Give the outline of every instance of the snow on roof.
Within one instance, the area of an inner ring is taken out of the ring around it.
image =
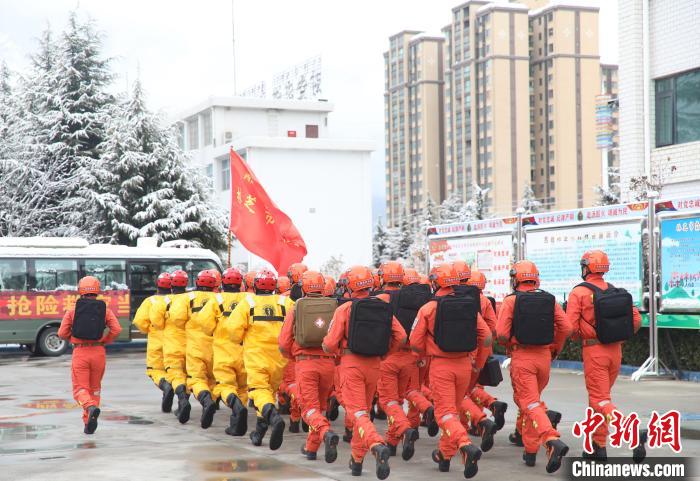
[[[579,8],[599,10],[600,4],[598,0],[550,0],[550,3],[538,9],[531,10],[529,13],[530,16],[537,16],[547,11],[559,8]]]
[[[333,103],[323,100],[299,100],[243,97],[235,96],[210,96],[197,104],[184,109],[171,118],[173,122],[186,120],[190,117],[210,108],[215,107],[225,107],[237,109],[270,110],[268,109],[295,111],[320,112],[333,112]]]
[[[87,240],[81,238],[61,237],[0,237],[0,247],[41,247],[64,248],[78,248],[87,247],[89,244]]]
[[[509,2],[506,0],[497,0],[482,6],[477,9],[476,12],[477,15],[481,14],[485,12],[497,9],[502,10],[528,11],[528,7],[522,4],[513,2]]]
[[[420,42],[418,41],[429,40],[445,41],[445,37],[439,34],[432,34],[424,32],[422,32],[412,37],[409,43]]]

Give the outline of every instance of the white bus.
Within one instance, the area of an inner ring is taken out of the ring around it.
[[[84,239],[70,238],[0,238],[0,344],[22,344],[34,353],[56,357],[64,353],[69,344],[57,337],[57,330],[65,310],[72,308],[76,301],[78,280],[85,275],[92,275],[100,280],[103,291],[102,297],[118,317],[123,329],[118,340],[132,340],[131,320],[137,308],[145,298],[155,293],[155,282],[159,273],[181,269],[187,271],[192,285],[196,274],[203,269],[222,269],[219,257],[210,250],[188,247],[186,242],[169,243],[172,247],[156,247],[153,239],[140,239],[137,247],[113,245],[90,245]]]

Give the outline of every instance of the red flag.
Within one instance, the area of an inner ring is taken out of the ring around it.
[[[248,165],[232,148],[230,154],[231,176],[231,209],[230,230],[238,239],[246,249],[271,263],[280,275],[286,275],[289,265],[296,262],[301,262],[307,252],[305,243],[299,232],[287,215],[278,208],[268,195]]]

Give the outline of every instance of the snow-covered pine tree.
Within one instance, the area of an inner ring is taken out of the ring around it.
[[[596,205],[602,206],[605,205],[612,205],[621,203],[620,178],[619,170],[615,168],[611,167],[608,170],[608,187],[598,186],[594,188],[598,195],[598,199]]]
[[[388,230],[382,225],[381,219],[378,219],[375,228],[373,238],[373,263],[374,267],[379,267],[379,265],[387,259],[388,243]]]
[[[467,203],[462,213],[462,218],[469,218],[469,220],[481,220],[485,218],[486,214],[486,209],[485,204],[487,195],[490,189],[488,188],[482,188],[475,183],[473,186],[473,191],[471,199]]]
[[[16,139],[15,136],[15,126],[18,120],[17,113],[17,107],[11,82],[11,73],[4,59],[0,64],[0,159],[4,159],[11,156],[15,149],[14,143]]]
[[[521,207],[525,210],[525,214],[532,214],[538,212],[542,204],[536,197],[530,183],[526,183],[524,189],[521,203]]]
[[[463,209],[464,205],[461,195],[457,192],[453,192],[443,201],[438,210],[438,216],[441,223],[447,224],[461,221],[460,220],[460,213]]]
[[[407,262],[407,266],[417,268],[423,270],[427,262],[427,250],[428,246],[427,231],[429,227],[438,223],[435,218],[437,210],[437,206],[429,196],[422,209],[414,214],[413,229],[413,235],[412,242],[409,248]]]
[[[394,254],[394,259],[396,260],[400,259],[407,260],[410,258],[410,249],[414,235],[414,227],[410,217],[405,211],[396,229],[396,251]]]

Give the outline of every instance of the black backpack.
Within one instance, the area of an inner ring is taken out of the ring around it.
[[[511,330],[511,337],[514,336],[519,343],[525,345],[550,345],[554,339],[554,325],[555,297],[551,294],[541,290],[517,291],[513,294],[516,298]]]
[[[588,282],[583,282],[578,285],[594,291],[593,300],[596,323],[595,328],[598,340],[603,344],[608,344],[628,340],[634,335],[633,308],[633,299],[631,294],[623,288],[617,288],[608,282],[608,289],[603,290]]]
[[[435,322],[434,339],[439,348],[445,352],[471,352],[477,348],[477,320],[479,312],[479,301],[471,297],[444,296],[436,298],[437,308]]]
[[[393,309],[394,315],[399,321],[409,337],[419,309],[432,298],[432,293],[429,286],[421,284],[413,284],[402,287],[401,289],[387,292],[390,296],[390,302]]]
[[[393,311],[390,304],[375,297],[352,299],[348,335],[348,347],[352,353],[365,356],[383,356],[388,353],[392,334]]]
[[[74,318],[71,332],[72,336],[78,339],[92,341],[96,341],[102,338],[106,325],[106,306],[105,301],[82,297],[77,300],[75,307]]]
[[[490,386],[494,387],[499,385],[503,381],[503,377],[500,365],[498,359],[492,356],[489,356],[484,366],[480,372],[478,380],[478,384],[485,386]]]
[[[495,313],[497,309],[497,304],[495,298],[491,296],[486,296],[487,298],[490,302],[494,311]]]
[[[303,297],[303,293],[302,286],[298,283],[293,283],[290,289],[289,297],[295,302],[299,299]]]

